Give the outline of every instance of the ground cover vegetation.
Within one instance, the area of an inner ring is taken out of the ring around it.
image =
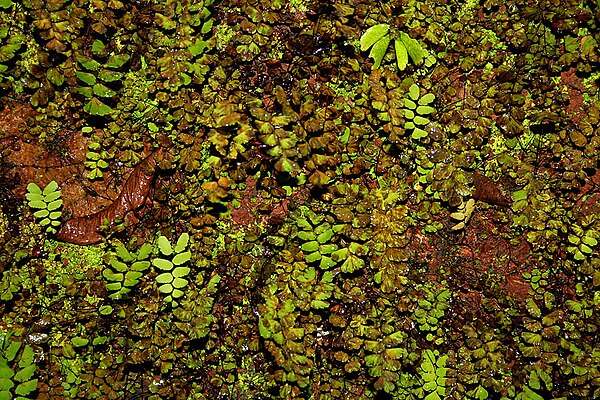
[[[600,261],[598,245],[600,234],[600,92],[600,6],[594,1],[310,0],[70,0],[0,0],[0,398],[391,399],[563,399],[600,397]]]

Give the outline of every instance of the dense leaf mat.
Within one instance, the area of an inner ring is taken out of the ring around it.
[[[0,243],[0,398],[247,399],[294,398],[329,399],[549,399],[600,398],[599,346],[600,280],[600,188],[599,5],[590,1],[290,0],[165,0],[0,0]]]

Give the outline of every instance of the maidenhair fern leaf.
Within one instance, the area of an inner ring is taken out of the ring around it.
[[[180,253],[184,251],[187,247],[189,242],[189,235],[188,233],[185,233],[181,234],[177,242],[175,247],[175,251],[176,253]]]
[[[369,56],[373,58],[374,62],[373,69],[378,69],[381,64],[389,46],[390,40],[389,36],[385,36],[373,45],[369,54]]]
[[[173,249],[167,237],[160,235],[157,241],[157,243],[160,251],[163,255],[168,256],[172,254],[173,253]]]
[[[169,271],[173,269],[173,264],[171,261],[164,259],[160,258],[157,258],[152,261],[153,265],[160,269]]]
[[[403,42],[399,40],[395,40],[394,42],[397,62],[397,65],[400,71],[405,70],[408,64],[408,55],[406,47]]]
[[[426,54],[426,53],[421,46],[417,40],[410,38],[410,36],[404,32],[400,32],[400,39],[406,48],[408,54],[413,61],[417,66],[421,65]]]
[[[104,116],[109,114],[113,112],[113,109],[96,98],[92,98],[84,107],[84,111],[88,112],[89,114],[94,115]]]
[[[360,45],[361,51],[366,51],[377,42],[381,39],[388,34],[389,28],[389,24],[378,24],[380,25],[375,25],[367,29],[361,37],[360,41]]]

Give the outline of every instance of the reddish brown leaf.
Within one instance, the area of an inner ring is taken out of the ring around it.
[[[475,190],[472,197],[476,200],[492,204],[496,204],[509,207],[510,203],[507,198],[503,195],[498,186],[492,179],[483,175],[476,171],[473,175],[473,181],[475,188]]]
[[[157,171],[156,164],[155,154],[152,154],[142,161],[134,170],[126,181],[119,196],[105,209],[93,214],[79,217],[70,220],[61,225],[60,229],[56,235],[56,238],[61,241],[84,245],[97,243],[102,241],[103,237],[100,232],[100,228],[107,221],[111,227],[116,220],[123,220],[126,214],[142,206],[145,202],[150,192]]]

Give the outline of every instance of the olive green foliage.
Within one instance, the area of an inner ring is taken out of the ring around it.
[[[466,339],[465,345],[458,350],[454,362],[458,365],[456,379],[458,387],[457,392],[465,393],[467,398],[480,399],[487,399],[490,393],[496,393],[502,391],[503,382],[511,373],[505,357],[510,348],[502,344],[496,335],[489,330],[483,331],[469,324],[462,328]]]
[[[0,88],[4,93],[12,91],[19,93],[23,91],[22,71],[20,71],[20,67],[26,67],[29,60],[21,58],[23,54],[29,51],[28,46],[34,45],[31,39],[26,33],[26,22],[22,14],[18,12],[19,6],[11,1],[7,0],[0,3],[0,16],[4,22],[6,21],[0,29]]]
[[[258,130],[258,138],[265,144],[271,148],[266,153],[280,160],[274,165],[277,170],[290,173],[298,171],[298,165],[294,160],[298,153],[296,148],[298,141],[295,133],[290,129],[290,125],[295,120],[294,116],[286,115],[269,115],[265,110],[258,108],[254,108],[250,111],[255,118],[255,123]]]
[[[448,368],[446,366],[447,355],[440,356],[439,351],[427,349],[423,352],[422,357],[423,357],[419,372],[423,381],[422,392],[417,392],[421,397],[427,400],[436,400],[443,399],[447,395],[446,386]]]
[[[82,109],[92,115],[104,116],[113,112],[112,108],[102,102],[101,98],[110,98],[115,96],[116,92],[105,85],[121,79],[123,75],[119,70],[130,58],[128,54],[117,54],[110,57],[102,64],[90,58],[81,57],[77,59],[79,65],[81,69],[74,72],[80,83],[76,90],[88,100]],[[106,47],[100,40],[93,42],[92,49],[92,54],[102,53]]]
[[[139,248],[137,252],[131,252],[121,243],[115,248],[115,252],[109,256],[108,265],[103,271],[103,275],[108,282],[105,287],[111,292],[108,298],[115,299],[119,299],[126,295],[130,292],[135,285],[139,283],[139,280],[150,266],[149,256],[152,251],[152,246],[146,243]]]
[[[297,393],[297,387],[306,388],[310,383],[311,374],[314,364],[315,348],[318,344],[319,330],[316,324],[305,327],[299,326],[305,319],[316,322],[320,320],[318,310],[327,308],[334,288],[333,282],[333,274],[329,271],[322,272],[301,262],[287,263],[282,261],[276,268],[278,274],[267,287],[263,295],[265,302],[260,308],[261,317],[258,323],[259,333],[265,340],[266,348],[273,356],[277,365],[281,368],[275,375],[276,380],[282,383],[280,394],[284,396]],[[286,278],[290,282],[286,285]],[[308,315],[303,316],[304,312]]]
[[[102,150],[99,137],[93,135],[91,140],[88,144],[89,151],[86,154],[86,160],[84,164],[90,171],[87,176],[90,179],[102,178],[104,174],[104,170],[110,166],[108,162],[115,156],[108,151]],[[83,133],[88,133],[92,132],[92,127],[84,127],[82,130]]]
[[[332,254],[338,250],[338,246],[334,243],[331,243],[336,231],[340,230],[343,226],[332,226],[311,210],[302,206],[299,210],[301,214],[296,221],[298,228],[297,237],[303,242],[300,247],[306,255],[306,261],[309,263],[317,263],[321,269],[328,269],[336,265],[336,261],[332,259]],[[336,258],[340,259],[340,253],[336,253]]]
[[[573,254],[575,259],[581,261],[591,254],[598,243],[597,239],[599,234],[596,228],[598,221],[590,217],[582,219],[582,226],[574,225],[572,228],[573,233],[569,234],[568,240],[571,245],[567,247],[567,251]]]
[[[428,287],[424,287],[424,297],[418,300],[418,306],[413,312],[414,317],[419,329],[426,334],[425,339],[429,341],[435,340],[439,344],[443,342],[443,327],[440,322],[444,319],[445,312],[449,307],[449,300],[451,296],[451,292],[447,289],[443,290],[435,291]]]
[[[13,337],[13,332],[9,331],[0,330],[0,399],[25,399],[34,398],[33,396],[36,391],[38,379],[34,378],[36,374],[37,366],[35,363],[35,352],[33,348]]]
[[[25,37],[23,34],[11,34],[9,26],[4,26],[0,31],[0,38],[2,41],[2,47],[0,47],[0,84],[5,80],[11,79],[4,74],[9,68],[8,63],[14,58],[16,53],[21,49],[22,44]]]
[[[0,101],[5,114],[0,156],[0,297],[3,339],[0,391],[10,397],[71,398],[161,398],[492,399],[600,398],[600,357],[598,341],[600,286],[598,171],[600,149],[599,42],[598,7],[590,2],[443,1],[259,1],[0,0]],[[99,245],[81,246],[55,242],[50,234],[58,228],[62,206],[57,185],[25,191],[17,176],[56,177],[65,199],[73,184],[86,189],[86,202],[115,192],[143,158],[157,164],[146,203],[118,222],[124,228]],[[25,166],[11,157],[12,148],[27,151],[54,157]]]
[[[359,318],[355,320],[358,335],[358,339],[364,347],[364,363],[369,375],[375,379],[373,386],[378,390],[393,394],[398,388],[398,382],[407,384],[403,389],[410,389],[411,384],[403,381],[400,375],[403,366],[411,363],[411,358],[405,345],[408,341],[405,333],[396,328],[392,311],[387,308],[381,315],[377,315],[377,310],[372,310],[370,320],[366,321]],[[403,375],[403,378],[410,380],[410,376]],[[382,319],[378,322],[374,321],[378,317]],[[356,366],[350,365],[349,371]]]
[[[51,181],[43,190],[36,184],[32,182],[28,184],[26,197],[30,208],[38,210],[33,213],[38,220],[38,223],[42,226],[47,233],[52,234],[57,232],[57,229],[60,224],[60,218],[62,214],[61,208],[63,202],[61,198],[61,193],[57,181]]]

